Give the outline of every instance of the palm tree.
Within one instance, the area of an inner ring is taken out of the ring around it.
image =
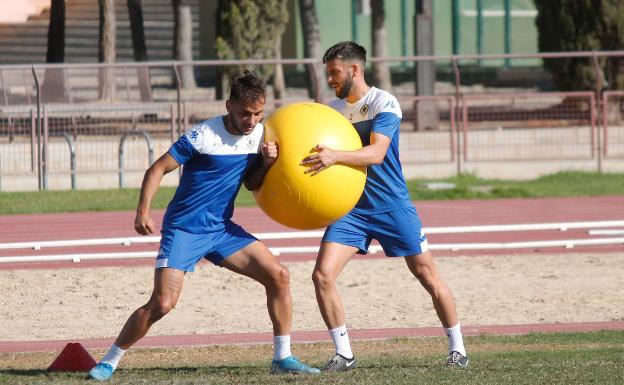
[[[384,0],[371,0],[372,26],[372,48],[374,57],[386,57],[388,50],[387,32],[385,24],[385,13]],[[392,87],[389,66],[387,62],[375,62],[373,65],[373,82],[380,88],[390,91],[391,87]]]
[[[415,40],[415,45],[414,49],[417,55],[422,56],[429,56],[433,55],[433,46],[434,42],[433,35],[433,0],[419,0],[416,5]],[[414,103],[414,130],[430,130],[439,128],[439,110],[436,102],[432,100],[421,100]],[[415,63],[414,69],[415,73],[415,93],[420,96],[435,95],[435,80],[436,76],[435,67],[435,62],[431,61],[420,61]],[[456,113],[456,110],[450,113]]]
[[[46,63],[60,63],[64,62],[65,34],[65,0],[51,0],[50,16],[49,21]]]
[[[267,57],[271,57],[271,51],[273,51],[273,55],[275,59],[281,59],[282,41],[282,36],[285,30],[289,15],[287,8],[286,0],[274,0],[270,1],[264,1],[260,9],[266,30],[267,39],[269,40],[267,50]],[[275,99],[282,99],[285,95],[285,88],[286,88],[283,68],[282,64],[276,64],[273,73],[273,91]]]
[[[116,52],[115,48],[116,36],[116,25],[115,4],[114,0],[99,0],[99,62],[110,63],[114,63],[116,59]],[[114,68],[101,68],[99,76],[99,95],[100,99],[111,100],[115,100],[115,83]]]
[[[320,36],[319,24],[316,12],[314,0],[299,0],[299,9],[301,22],[303,31],[304,45],[304,56],[307,58],[313,58],[320,59],[322,55]],[[322,94],[321,90],[324,89],[323,84],[325,84],[324,71],[321,65],[306,66],[306,71],[310,85],[308,89],[309,96],[318,101],[322,100]]]
[[[46,63],[60,63],[64,62],[65,40],[65,0],[51,0],[50,11],[48,34]],[[63,69],[46,69],[42,89],[42,99],[45,101],[59,101],[65,97],[65,78]]]
[[[140,62],[148,61],[147,49],[145,39],[142,8],[141,0],[127,0],[128,13],[130,22],[134,59],[135,61]],[[137,72],[138,82],[141,99],[141,101],[148,102],[152,101],[151,87],[148,67],[138,67]]]
[[[193,61],[192,42],[192,21],[190,4],[183,0],[172,0],[175,24],[174,28],[174,56],[175,60],[184,61]],[[182,88],[195,88],[196,84],[192,66],[183,66],[179,68],[181,84]]]

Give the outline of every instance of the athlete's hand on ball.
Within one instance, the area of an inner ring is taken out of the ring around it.
[[[149,235],[154,233],[154,223],[151,217],[147,214],[141,214],[137,213],[135,220],[135,229],[139,234],[144,235]]]
[[[337,152],[328,147],[324,145],[318,145],[312,149],[313,154],[310,155],[302,160],[301,165],[307,165],[311,166],[303,173],[312,173],[312,177],[313,176],[328,168],[337,163]]]
[[[270,141],[261,144],[261,152],[263,157],[263,161],[264,165],[268,167],[274,164],[277,159],[278,155],[278,147],[276,142]]]

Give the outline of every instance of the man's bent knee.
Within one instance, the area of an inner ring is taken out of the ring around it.
[[[270,275],[270,280],[268,285],[274,288],[286,288],[289,286],[290,278],[290,274],[288,269],[286,266],[280,265],[280,267],[272,271]]]
[[[314,284],[317,289],[324,289],[330,287],[335,284],[335,279],[331,276],[319,270],[314,270],[313,274],[312,275],[312,279]]]
[[[414,273],[415,276],[419,281],[427,290],[434,289],[438,286],[440,280],[434,276],[433,272],[427,267],[422,267],[416,269]]]
[[[149,302],[146,307],[150,314],[150,318],[155,322],[163,317],[175,308],[177,301],[173,299],[169,298],[161,297],[162,298],[157,298]]]

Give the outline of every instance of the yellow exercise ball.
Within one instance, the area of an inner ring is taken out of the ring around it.
[[[341,165],[334,165],[314,176],[303,173],[309,168],[300,164],[303,158],[311,154],[314,147],[321,144],[336,150],[356,150],[361,148],[361,141],[356,131],[349,121],[334,109],[325,105],[311,102],[302,102],[288,105],[280,108],[270,115],[265,124],[265,141],[275,141],[278,145],[278,158],[268,172],[260,188],[254,190],[254,196],[258,204],[265,213],[274,220],[286,226],[298,229],[313,229],[327,226],[350,211],[358,201],[363,191],[366,178],[366,168]]]

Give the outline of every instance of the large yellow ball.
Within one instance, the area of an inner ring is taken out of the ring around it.
[[[300,229],[311,229],[325,227],[346,214],[355,206],[363,191],[366,178],[366,168],[340,165],[334,165],[314,176],[304,173],[308,167],[300,165],[302,159],[311,154],[315,145],[322,144],[336,150],[356,150],[361,148],[361,140],[351,123],[337,111],[325,105],[309,102],[290,104],[275,111],[265,122],[265,141],[275,141],[278,145],[278,158],[265,177],[262,186],[253,193],[258,204],[265,213],[274,220],[289,227]]]

